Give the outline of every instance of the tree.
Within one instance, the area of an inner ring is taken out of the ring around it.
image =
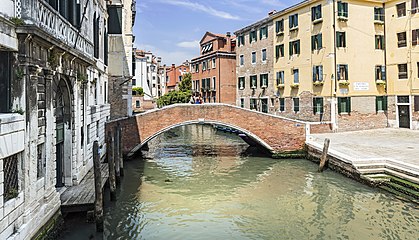
[[[183,75],[182,80],[179,85],[179,90],[172,91],[160,97],[157,101],[158,108],[159,107],[161,107],[173,104],[180,103],[189,103],[191,97],[192,81],[191,82],[192,75],[189,73]]]
[[[142,87],[134,87],[133,86],[132,91],[135,92],[135,95],[143,96],[144,95],[144,91]]]

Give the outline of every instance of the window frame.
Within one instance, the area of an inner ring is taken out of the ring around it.
[[[300,106],[299,102],[300,104],[300,99],[298,97],[294,97],[292,98],[293,100],[293,109],[294,113],[296,113],[300,112]]]
[[[314,66],[313,67],[313,79],[312,77],[313,82],[322,82],[324,81],[323,74],[323,65],[316,65]]]
[[[324,98],[322,97],[313,97],[313,115],[322,114],[324,113]]]
[[[351,97],[338,97],[338,114],[350,114],[351,112]],[[342,110],[343,104],[345,104],[344,108],[345,111]]]
[[[244,66],[244,55],[242,54],[240,55],[239,56],[239,66],[242,66],[240,67]]]
[[[322,43],[322,33],[319,33],[315,35],[312,35],[311,40],[312,40],[311,45],[312,43],[312,51],[319,50],[321,50],[323,48]]]
[[[337,67],[337,77],[338,81],[342,80],[343,81],[348,81],[349,79],[348,68],[348,64],[338,64]],[[341,75],[342,69],[344,69],[344,78],[342,78],[342,73]]]
[[[298,13],[294,14],[293,14],[289,16],[289,27],[290,31],[297,30],[298,28]]]
[[[251,54],[251,62],[253,65],[256,64],[257,60],[256,50],[255,52],[254,50]]]
[[[336,31],[336,47],[339,48],[346,48],[346,32],[344,31]]]
[[[275,51],[276,59],[278,59],[284,57],[284,44],[280,44],[275,46]]]
[[[286,108],[285,109],[286,105],[285,102],[285,98],[279,98],[279,112],[285,112]]]
[[[376,112],[387,112],[388,110],[388,97],[386,96],[376,96]],[[381,100],[381,105],[380,103]]]
[[[300,83],[299,78],[299,69],[295,68],[296,69],[292,69],[293,73],[292,76],[293,74],[293,84],[298,84]]]
[[[276,74],[276,81],[277,85],[284,84],[285,84],[285,80],[284,71],[277,71]]]
[[[277,20],[275,24],[276,29],[276,33],[277,35],[282,34],[283,34],[284,30],[284,19],[280,19],[282,20]]]
[[[261,50],[261,61],[262,63],[266,63],[267,61],[267,49],[265,48]]]
[[[406,63],[402,63],[404,64],[398,64],[398,79],[404,79],[402,80],[408,79],[408,64]],[[404,66],[406,70],[405,72],[401,72],[401,68],[403,67],[404,69]]]
[[[375,34],[375,49],[378,50],[384,50],[385,48],[385,39],[384,35],[377,34],[376,36]]]
[[[263,73],[261,74],[260,75],[260,86],[263,90],[263,88],[267,88],[269,83],[269,74],[267,73]]]
[[[398,48],[408,47],[407,46],[407,34],[405,30],[404,32],[400,32],[396,33],[397,35],[397,44]],[[404,40],[401,38],[399,37],[403,37],[404,39]]]
[[[320,3],[319,5],[313,6],[311,9],[311,19],[313,23],[316,23],[320,21],[321,19],[322,21],[322,6]]]
[[[375,68],[375,81],[386,81],[386,66],[382,65],[376,65]]]
[[[289,47],[290,57],[294,55],[299,55],[301,50],[300,47],[300,41],[298,38],[297,40],[291,41],[289,43]]]
[[[346,2],[338,1],[338,8],[337,15],[339,19],[339,17],[342,18],[348,18],[348,3]]]
[[[242,77],[238,77],[238,89],[240,90],[244,90],[245,88],[245,78],[243,75]]]
[[[406,2],[401,2],[403,3],[396,4],[395,8],[396,6],[396,10],[397,16],[399,18],[407,16],[406,15],[407,10],[406,7]]]
[[[251,75],[249,79],[250,79],[250,85],[251,89],[257,89],[257,75]]]

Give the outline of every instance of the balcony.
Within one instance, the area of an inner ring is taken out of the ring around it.
[[[341,86],[346,86],[350,85],[349,81],[344,79],[340,79],[342,80],[338,80],[338,84]]]
[[[381,80],[377,79],[376,81],[376,85],[379,86],[385,86],[386,85],[386,81],[385,80]]]
[[[22,19],[27,23],[32,24],[40,28],[49,34],[53,38],[67,45],[67,48],[74,48],[80,52],[84,56],[91,58],[93,57],[93,43],[86,38],[85,34],[82,33],[83,31],[87,33],[90,29],[83,29],[80,31],[69,23],[64,17],[60,15],[58,11],[51,7],[48,3],[43,0],[35,0],[34,2],[30,1],[29,3],[26,1],[22,3],[22,8],[28,11],[22,11]]]
[[[324,85],[324,81],[322,80],[317,80],[313,82],[313,85],[316,86],[323,86]]]

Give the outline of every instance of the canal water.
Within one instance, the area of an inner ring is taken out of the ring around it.
[[[419,209],[417,205],[399,200],[392,195],[363,185],[331,171],[317,172],[318,165],[305,160],[275,160],[259,155],[234,134],[221,133],[210,126],[202,125],[193,125],[176,128],[159,136],[149,143],[149,152],[143,152],[143,159],[139,158],[125,163],[125,174],[118,195],[118,201],[114,203],[106,202],[105,231],[103,235],[95,233],[94,224],[86,224],[82,216],[66,219],[67,231],[63,234],[65,239],[271,239],[419,239]]]

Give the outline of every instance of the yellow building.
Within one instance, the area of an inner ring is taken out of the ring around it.
[[[419,115],[415,113],[413,94],[419,94],[418,72],[417,72],[419,57],[415,48],[419,32],[412,31],[419,28],[419,17],[413,14],[410,2],[369,0],[370,1],[345,1],[313,0],[302,2],[271,15],[275,28],[274,49],[274,73],[278,98],[275,105],[277,114],[310,121],[331,121],[335,130],[350,130],[375,128],[391,126],[412,128],[416,129]],[[411,36],[416,37],[416,41],[406,41],[406,47],[399,48],[397,36],[403,31],[407,32],[407,39],[412,40]],[[399,3],[405,3],[406,16],[397,17]],[[404,73],[399,73],[399,69],[405,71],[406,66],[407,79]],[[399,117],[403,111],[404,115]]]

